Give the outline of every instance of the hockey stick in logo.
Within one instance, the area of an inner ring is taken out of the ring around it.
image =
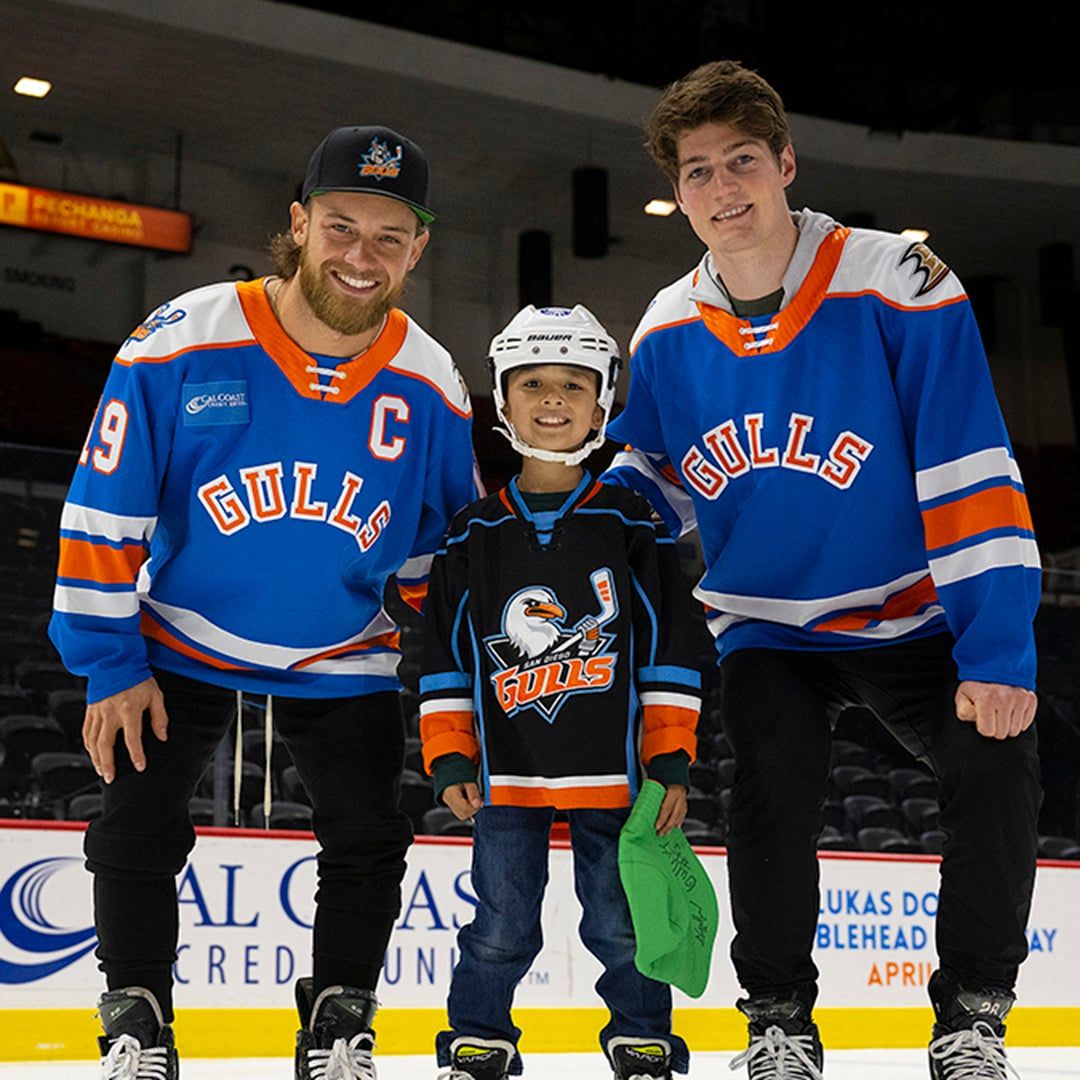
[[[607,567],[593,572],[590,576],[590,582],[600,607],[595,616],[587,616],[581,620],[576,628],[576,632],[564,642],[559,643],[559,650],[575,645],[584,638],[585,644],[590,650],[599,644],[598,629],[617,616],[618,608],[611,571]]]

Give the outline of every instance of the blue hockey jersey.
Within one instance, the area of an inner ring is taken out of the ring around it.
[[[696,593],[706,605],[721,657],[738,648],[838,649],[879,645],[949,629],[961,678],[1033,688],[1035,671],[1032,619],[1039,600],[1039,558],[1023,488],[996,399],[970,304],[954,274],[925,245],[877,231],[842,228],[825,216],[805,210],[795,215],[800,239],[784,280],[782,308],[770,316],[737,318],[714,275],[711,257],[655,297],[633,337],[629,402],[608,433],[627,446],[604,479],[634,487],[651,500],[674,532],[699,526],[706,570]]]
[[[261,281],[207,285],[162,306],[131,334],[115,359],[62,513],[59,567],[50,634],[68,668],[88,678],[88,702],[97,701],[143,681],[154,666],[227,687],[299,697],[338,697],[397,688],[398,632],[383,608],[383,588],[394,573],[407,599],[420,604],[430,561],[454,512],[476,497],[468,394],[448,354],[406,315],[394,308],[372,347],[353,359],[309,356],[290,339],[272,313]]]

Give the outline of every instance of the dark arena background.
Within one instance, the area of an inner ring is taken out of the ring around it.
[[[641,123],[663,85],[705,60],[731,56],[760,71],[784,95],[800,169],[788,197],[854,226],[925,231],[928,244],[961,279],[972,301],[1028,495],[1045,570],[1039,618],[1039,734],[1045,797],[1039,822],[1041,856],[1080,862],[1080,142],[1080,85],[1076,61],[1057,57],[1054,5],[1029,5],[1014,18],[1041,24],[1039,50],[1011,38],[1011,28],[943,4],[876,25],[864,6],[837,4],[828,15],[771,0],[513,4],[435,0],[395,5],[219,0],[149,3],[132,0],[0,0],[0,764],[0,820],[85,823],[101,811],[97,779],[82,749],[83,685],[63,669],[48,637],[61,505],[115,350],[150,311],[191,287],[269,273],[268,238],[285,228],[310,149],[336,124],[382,122],[423,145],[431,165],[432,242],[411,279],[402,306],[453,353],[473,397],[475,449],[489,491],[512,475],[516,456],[496,433],[485,356],[486,344],[523,303],[586,304],[624,348],[653,292],[693,267],[701,249],[682,215],[658,216],[643,209],[671,192],[642,149]],[[941,852],[936,782],[866,715],[850,709],[837,724],[822,850],[932,856]],[[307,832],[312,812],[283,744],[265,755],[262,700],[244,701],[240,826]],[[721,730],[712,649],[702,630],[701,663],[709,673],[685,833],[695,844],[723,847],[734,762]],[[470,829],[436,808],[420,759],[417,683],[419,620],[387,594],[403,629],[402,675],[408,738],[403,804],[418,835],[467,836]],[[232,745],[221,748],[190,807],[197,826],[231,828]],[[49,220],[19,220],[27,188],[57,195]],[[52,83],[44,97],[12,91],[23,75]],[[700,570],[692,535],[680,542],[689,580]],[[273,810],[263,814],[264,762],[270,761]],[[172,212],[152,228],[147,208]]]

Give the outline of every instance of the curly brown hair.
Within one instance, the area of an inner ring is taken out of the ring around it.
[[[764,141],[778,161],[781,153],[790,142],[789,129],[782,99],[775,89],[757,73],[732,60],[719,60],[702,65],[666,88],[646,123],[646,148],[651,158],[675,185],[678,180],[678,140],[683,133],[710,122],[728,124],[744,135]]]

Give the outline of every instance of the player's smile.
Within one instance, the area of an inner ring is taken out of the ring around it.
[[[293,203],[293,236],[302,247],[299,281],[304,298],[316,319],[333,333],[351,337],[377,330],[386,314],[400,296],[408,274],[421,255],[429,234],[417,231],[415,213],[402,202],[379,195],[353,192],[328,192],[311,198],[307,207]]]
[[[778,160],[765,142],[740,132],[730,125],[711,122],[685,132],[678,138],[679,174],[675,192],[679,206],[696,234],[710,249],[719,264],[728,256],[759,248],[786,234],[791,228],[785,190],[795,176],[794,151],[787,146]]]

